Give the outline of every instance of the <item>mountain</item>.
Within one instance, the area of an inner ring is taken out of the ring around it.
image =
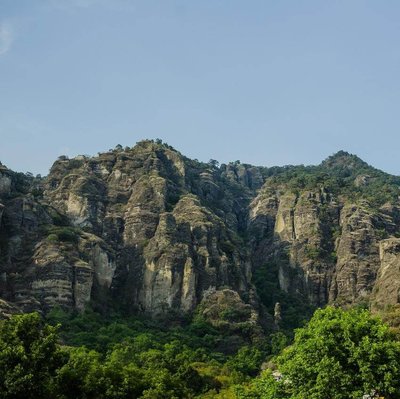
[[[263,324],[272,328],[272,316],[275,310],[275,322],[289,326],[297,323],[310,309],[330,303],[345,306],[359,304],[381,309],[399,302],[400,226],[399,198],[400,178],[375,169],[354,155],[341,151],[316,166],[257,167],[237,162],[219,165],[215,160],[205,163],[189,159],[170,146],[159,141],[143,140],[132,148],[118,146],[113,150],[95,156],[59,157],[45,178],[16,173],[0,165],[0,309],[3,314],[35,310],[46,312],[55,306],[81,311],[89,304],[102,311],[115,307],[129,313],[142,313],[157,317],[180,317],[200,312],[212,323],[243,326]]]

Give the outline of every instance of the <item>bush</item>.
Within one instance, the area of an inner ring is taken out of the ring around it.
[[[58,242],[56,241],[64,242],[77,243],[79,240],[79,229],[72,227],[65,226],[61,227],[51,226],[46,229],[47,235],[48,233],[47,239],[52,242]]]
[[[54,242],[58,242],[58,235],[56,234],[49,234],[47,238],[48,241],[56,243]]]

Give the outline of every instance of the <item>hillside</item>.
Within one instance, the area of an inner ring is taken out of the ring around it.
[[[48,176],[43,178],[15,173],[1,165],[0,174],[0,303],[3,314],[36,310],[46,313],[55,306],[82,312],[88,304],[103,313],[116,308],[127,314],[141,314],[179,319],[196,311],[216,325],[223,323],[274,329],[279,324],[286,329],[296,326],[317,307],[327,304],[351,305],[360,304],[379,309],[398,303],[400,247],[399,178],[373,168],[354,155],[341,151],[316,166],[257,167],[237,162],[219,165],[216,161],[204,163],[189,159],[170,146],[157,141],[144,140],[132,148],[118,146],[114,149],[96,156],[60,157],[53,165]],[[273,324],[274,309],[277,302],[280,313]]]

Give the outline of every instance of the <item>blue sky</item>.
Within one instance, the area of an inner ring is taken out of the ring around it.
[[[14,170],[45,174],[58,155],[95,154],[119,144],[131,146],[142,138],[161,138],[188,156],[206,161],[211,158],[224,162],[235,160],[260,165],[315,164],[340,149],[355,153],[371,164],[391,173],[400,174],[400,4],[398,0],[377,1],[346,0],[342,1],[185,0],[0,0],[0,160]]]

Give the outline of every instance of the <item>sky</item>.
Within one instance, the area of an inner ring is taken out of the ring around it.
[[[205,161],[214,159],[224,162],[239,160],[256,165],[317,164],[340,149],[354,153],[374,166],[400,176],[400,2],[396,0],[329,0],[272,0],[0,0],[0,161],[13,170],[45,175],[58,155],[96,154],[118,145],[131,146],[145,138],[160,138],[189,157]]]

